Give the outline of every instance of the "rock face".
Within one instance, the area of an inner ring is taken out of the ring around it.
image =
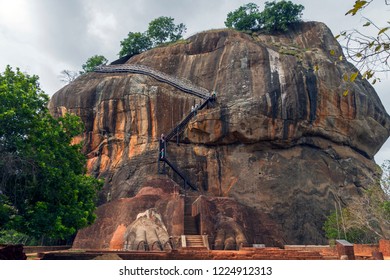
[[[74,248],[96,248],[103,249],[120,250],[124,249],[128,250],[139,249],[144,249],[143,241],[152,247],[156,242],[160,242],[162,246],[165,246],[169,238],[167,232],[174,236],[180,236],[183,231],[183,220],[184,202],[178,191],[179,186],[169,179],[160,179],[150,178],[141,186],[141,190],[136,196],[129,198],[123,198],[109,202],[99,207],[96,212],[98,218],[94,224],[87,228],[80,231],[73,245]]]
[[[326,242],[322,228],[325,217],[337,207],[347,204],[351,198],[360,194],[362,188],[367,188],[376,182],[378,171],[373,157],[389,135],[389,117],[374,90],[368,82],[358,77],[354,83],[345,83],[343,75],[357,70],[344,60],[339,61],[342,50],[327,27],[322,23],[310,22],[295,25],[287,34],[274,35],[250,35],[229,30],[203,32],[191,37],[185,42],[154,49],[130,58],[126,64],[141,64],[217,92],[217,105],[200,111],[180,137],[180,146],[169,144],[167,153],[170,159],[201,191],[219,210],[217,196],[234,200],[250,223],[264,228],[255,230],[239,225],[232,231],[241,243],[296,244],[321,244]],[[71,112],[81,116],[86,126],[86,133],[77,140],[84,140],[89,173],[107,179],[101,195],[97,222],[86,230],[97,240],[87,245],[92,248],[108,246],[109,241],[99,235],[97,225],[105,217],[103,212],[124,200],[130,204],[146,181],[146,176],[157,173],[158,136],[169,131],[190,112],[193,105],[202,101],[174,87],[145,75],[126,73],[90,73],[81,77],[55,94],[50,103],[50,110],[55,115]],[[214,236],[239,214],[229,213],[215,224],[221,224],[220,229],[208,227],[208,234]],[[112,236],[121,222],[129,226],[136,218],[128,215],[127,220],[115,221],[108,235]],[[168,170],[170,177],[181,185],[181,179]],[[342,94],[345,89],[350,89],[347,97]],[[134,215],[149,209],[144,207]]]

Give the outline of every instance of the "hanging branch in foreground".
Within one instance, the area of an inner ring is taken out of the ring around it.
[[[347,58],[352,61],[361,73],[363,78],[369,80],[374,84],[378,81],[380,81],[376,74],[390,71],[389,56],[390,58],[390,37],[388,32],[390,31],[390,21],[387,21],[387,26],[381,27],[371,19],[361,16],[364,23],[361,30],[355,29],[341,32],[341,33],[335,37],[340,40]],[[370,5],[373,1],[365,1],[357,0],[352,8],[345,14],[354,16]],[[350,75],[352,80],[357,75],[358,71]],[[385,0],[384,5],[390,5],[390,0]]]

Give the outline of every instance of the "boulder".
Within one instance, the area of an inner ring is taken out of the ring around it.
[[[216,91],[217,102],[199,111],[179,137],[179,146],[169,143],[166,155],[199,190],[199,194],[232,199],[247,210],[252,224],[261,224],[260,218],[271,221],[276,243],[301,244],[327,244],[321,225],[336,205],[345,206],[364,189],[376,184],[380,171],[372,158],[389,136],[389,116],[371,85],[360,76],[352,83],[344,81],[343,74],[357,71],[354,66],[347,62],[338,43],[325,25],[317,22],[295,24],[287,33],[274,35],[248,34],[231,30],[216,30],[199,33],[181,42],[153,49],[130,58],[126,65],[143,65],[212,91]],[[84,141],[84,151],[88,158],[87,168],[90,175],[105,178],[105,185],[100,194],[98,214],[99,218],[86,232],[110,230],[113,234],[120,223],[128,226],[135,221],[135,215],[155,206],[154,195],[139,197],[149,208],[132,205],[137,193],[144,187],[149,175],[156,174],[160,134],[168,132],[191,112],[191,107],[202,102],[202,98],[186,93],[170,84],[147,75],[126,73],[91,73],[83,75],[53,95],[49,107],[53,115],[60,116],[66,112],[75,113],[81,117],[86,127],[85,133],[73,141]],[[109,247],[110,239],[98,239],[86,247]],[[171,169],[167,174],[181,186],[182,180]],[[178,203],[172,195],[162,195],[164,203]],[[160,211],[169,234],[173,232]],[[107,220],[104,215],[111,212],[117,213]],[[229,219],[221,219],[221,225],[229,223]],[[131,214],[122,214],[135,207]],[[349,95],[342,95],[347,88]]]

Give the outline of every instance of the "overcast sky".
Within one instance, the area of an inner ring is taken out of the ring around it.
[[[81,70],[81,65],[90,57],[96,54],[103,55],[110,61],[117,59],[120,48],[120,41],[124,39],[129,32],[146,31],[149,21],[160,16],[170,16],[174,18],[176,23],[184,23],[187,27],[186,37],[200,31],[224,27],[224,23],[227,13],[236,9],[241,5],[251,2],[258,4],[262,10],[265,1],[247,0],[0,0],[0,72],[4,71],[7,64],[32,74],[37,74],[40,78],[41,87],[47,94],[52,95],[63,86],[59,78],[60,72],[65,69],[76,71]],[[335,34],[363,24],[359,16],[351,17],[344,14],[353,6],[354,0],[295,0],[292,2],[306,6],[302,17],[306,21],[320,21],[326,23]],[[364,11],[364,15],[372,19],[383,27],[389,19],[390,6],[384,6],[384,0],[374,0],[373,4]],[[384,76],[381,83],[377,84],[375,87],[388,112],[390,112],[390,78]],[[375,158],[380,165],[385,159],[390,159],[390,140],[382,148]]]

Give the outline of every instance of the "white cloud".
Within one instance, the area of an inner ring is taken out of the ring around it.
[[[11,1],[0,1],[0,26],[1,30],[11,30],[16,31],[17,34],[21,33],[25,34],[31,31],[31,26],[28,24],[31,20],[30,6],[31,2],[24,0],[15,0]]]
[[[93,14],[92,15],[92,19],[88,22],[88,26],[87,29],[89,34],[96,36],[100,40],[106,40],[109,38],[109,34],[115,30],[117,26],[117,22],[114,15],[112,14],[105,14],[99,11]]]

